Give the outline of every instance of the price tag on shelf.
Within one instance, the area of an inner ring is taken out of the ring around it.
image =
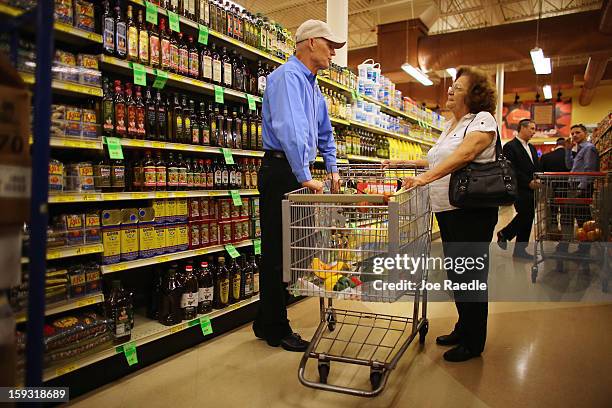
[[[233,245],[229,244],[225,245],[225,247],[226,250],[232,258],[236,258],[240,256],[240,254]]]
[[[133,366],[133,365],[138,363],[138,360],[135,343],[131,342],[126,344],[123,347],[123,352],[125,356],[129,366]]]
[[[183,330],[187,328],[188,326],[184,323],[170,328],[170,333],[173,334]]]
[[[134,83],[137,85],[146,86],[146,71],[144,66],[140,64],[132,62],[133,75]]]
[[[213,333],[212,325],[209,317],[205,316],[204,316],[199,319],[200,326],[203,334],[205,336]]]
[[[167,11],[169,22],[170,28],[171,30],[176,32],[180,32],[179,19],[178,15],[176,13],[169,11]]]
[[[198,38],[198,42],[202,44],[207,45],[208,44],[208,40],[209,32],[208,27],[205,26],[201,24],[198,24],[199,31]]]
[[[103,195],[103,200],[106,201],[114,201],[119,200],[119,194],[115,193],[107,193]]]
[[[111,137],[105,137],[105,140],[107,147],[110,159],[124,160],[124,158],[122,150],[122,146],[119,138]]]
[[[233,201],[234,206],[242,206],[242,200],[240,194],[238,190],[230,190],[230,194]]]
[[[255,96],[254,98],[254,96],[247,93],[246,96],[247,96],[248,104],[248,109],[251,110],[256,110]]]
[[[261,253],[261,239],[255,239],[253,242],[254,250],[254,254],[256,255],[260,255]]]
[[[88,299],[82,300],[76,303],[77,308],[78,307],[82,307],[87,306],[101,302],[99,297],[93,297]]]
[[[357,98],[357,93],[355,89],[353,89],[351,90],[352,98],[353,100],[357,100],[358,96]]]
[[[56,374],[57,376],[61,376],[70,372],[75,371],[78,367],[78,365],[76,364],[72,364],[70,365],[69,365],[56,369]]]
[[[157,25],[158,17],[158,11],[157,6],[152,3],[148,1],[145,1],[146,9],[146,22],[153,23],[151,24]]]
[[[215,102],[218,103],[224,104],[224,88],[218,85],[216,85],[214,86],[215,98]]]
[[[152,86],[155,88],[162,89],[164,88],[166,83],[168,79],[168,73],[164,71],[156,69],[155,71],[156,77],[154,82]]]
[[[235,164],[232,154],[232,153],[231,149],[227,148],[221,148],[221,151],[224,157],[226,164],[232,165]]]

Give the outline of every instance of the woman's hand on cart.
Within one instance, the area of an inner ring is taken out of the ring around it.
[[[381,167],[384,169],[396,167],[414,166],[420,168],[427,167],[429,163],[425,160],[394,160],[386,159],[381,162]]]
[[[318,194],[322,194],[323,192],[323,183],[317,180],[312,180],[306,181],[302,183],[302,187],[306,187],[310,189],[313,193]]]
[[[334,172],[332,173],[328,173],[327,179],[331,181],[331,193],[334,194],[338,194],[340,191],[340,179],[339,174],[338,172]]]
[[[404,189],[409,189],[413,187],[422,186],[426,185],[427,183],[419,176],[416,177],[408,177],[404,178],[402,185],[403,190]]]

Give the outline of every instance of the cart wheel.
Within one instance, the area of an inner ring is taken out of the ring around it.
[[[372,390],[376,390],[380,385],[382,378],[382,372],[378,370],[371,370],[370,376],[370,380],[372,388]]]
[[[330,370],[330,365],[329,361],[319,361],[318,366],[318,370],[321,384],[327,384],[328,375]]]
[[[420,344],[424,344],[425,343],[425,339],[428,332],[428,321],[425,321],[424,323],[419,330],[419,342]]]
[[[538,273],[538,267],[535,265],[533,265],[531,271],[531,279],[532,283],[536,283],[536,281]]]
[[[327,313],[326,319],[328,323],[328,328],[330,332],[333,332],[335,330],[336,326],[336,316],[335,311],[330,312]]]

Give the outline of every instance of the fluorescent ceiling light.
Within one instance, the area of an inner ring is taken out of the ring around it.
[[[420,70],[407,63],[403,63],[401,67],[405,72],[414,78],[422,84],[426,86],[430,86],[434,84],[433,83],[426,74],[425,74]]]
[[[544,98],[547,99],[552,99],[552,89],[550,85],[545,85],[543,86],[543,90]]]
[[[545,58],[542,49],[537,47],[530,51],[532,61],[536,74],[541,75],[551,74],[551,67],[550,58]]]
[[[453,79],[453,80],[456,79],[457,70],[454,68],[447,68],[446,71]]]

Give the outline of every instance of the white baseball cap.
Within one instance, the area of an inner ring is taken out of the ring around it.
[[[340,48],[344,46],[346,42],[346,40],[334,34],[328,24],[322,21],[310,19],[300,25],[296,32],[296,43],[312,38],[323,38],[331,42],[335,48]]]

